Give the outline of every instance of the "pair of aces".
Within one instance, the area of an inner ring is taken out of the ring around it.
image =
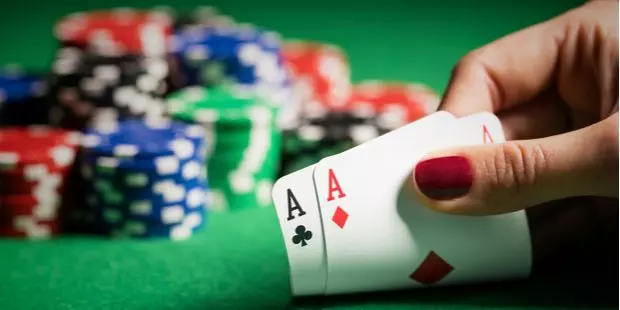
[[[325,158],[316,164],[280,178],[274,186],[272,194],[287,250],[293,296],[340,294],[478,282],[525,277],[529,274],[531,265],[531,249],[527,220],[524,211],[486,217],[457,216],[438,213],[424,206],[409,182],[416,163],[427,153],[449,147],[504,142],[502,127],[498,119],[491,113],[481,113],[458,119],[447,112],[440,111],[385,135],[339,154]]]

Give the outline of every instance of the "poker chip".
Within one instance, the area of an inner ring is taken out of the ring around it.
[[[49,108],[44,99],[47,89],[45,80],[42,74],[29,72],[17,65],[11,65],[0,68],[0,126],[6,127],[19,126],[24,126],[32,124],[45,124]]]
[[[0,236],[11,237],[20,237],[38,239],[51,237],[60,232],[61,214],[61,209],[68,205],[63,198],[70,190],[71,181],[70,177],[74,164],[79,145],[79,133],[42,126],[0,128]]]
[[[161,118],[162,119],[128,120],[121,123],[109,122],[99,124],[96,129],[83,136],[83,146],[85,151],[102,155],[111,155],[119,157],[133,157],[137,155],[153,157],[152,156],[174,155],[182,159],[190,158],[196,152],[195,147],[199,145],[205,134],[202,127],[195,125],[188,125]]]
[[[51,123],[60,127],[81,130],[89,125],[103,121],[112,121],[137,118],[161,117],[163,112],[163,100],[169,89],[170,68],[166,59],[158,57],[151,57],[128,55],[114,57],[94,55],[73,47],[65,47],[57,51],[49,81],[49,98],[52,103],[49,119]]]
[[[83,151],[81,158],[80,172],[86,183],[86,210],[78,213],[82,221],[89,219],[92,223],[92,232],[105,234],[114,237],[147,237],[154,238],[167,237],[173,240],[185,239],[204,226],[206,211],[206,192],[208,188],[205,163],[206,141],[203,129],[199,126],[166,119],[152,120],[128,120],[115,123],[103,123],[88,127],[82,140]]]
[[[71,46],[86,50],[93,54],[110,56],[132,54],[136,55],[161,56],[166,54],[169,40],[173,29],[173,22],[170,16],[160,10],[150,10],[142,11],[124,8],[119,8],[114,10],[83,12],[74,13],[63,18],[55,25],[54,32],[57,40],[64,46]]]
[[[0,236],[5,237],[31,239],[48,239],[59,234],[61,232],[60,227],[58,222],[53,220],[51,221],[40,220],[33,216],[17,216],[10,220],[0,218]]]
[[[59,44],[52,65],[50,77],[48,77],[50,110],[48,119],[51,124],[64,128],[82,130],[86,127],[96,123],[123,120],[131,118],[161,117],[163,112],[163,100],[167,93],[175,89],[173,81],[177,78],[176,66],[171,66],[169,53],[174,24],[169,12],[162,9],[140,10],[120,8],[116,9],[75,13],[61,19],[55,26],[55,34]]]
[[[330,110],[338,110],[343,108],[347,105],[351,92],[350,70],[347,56],[341,48],[332,44],[318,42],[295,40],[288,40],[283,45],[282,52],[285,66],[292,77],[295,92],[300,102],[299,113],[304,113],[308,109],[324,108]]]
[[[128,220],[124,225],[123,229],[115,232],[115,236],[128,236],[138,238],[151,238],[155,237],[164,238],[168,238],[174,240],[184,240],[200,230],[205,225],[205,219],[202,212],[189,212],[184,216],[183,220],[178,223],[161,225],[145,225],[145,221]]]
[[[282,163],[279,175],[284,175],[300,169],[317,162],[324,157],[344,151],[354,146],[362,144],[434,112],[438,108],[439,97],[431,88],[421,83],[411,83],[390,81],[368,80],[352,86],[350,95],[343,105],[336,107],[332,105],[305,103],[303,108],[293,126],[285,128],[283,135]]]
[[[40,164],[38,167],[50,168],[54,169],[63,168],[67,168],[71,166],[75,157],[77,147],[79,143],[79,134],[73,132],[41,126],[6,128],[0,130],[0,171],[5,172],[10,172],[20,170],[20,169],[26,173],[28,168],[33,169],[31,165]]]
[[[390,127],[384,127],[377,121],[377,117],[370,111],[352,109],[348,111],[343,110],[318,113],[311,115],[305,115],[300,119],[297,127],[285,130],[283,134],[282,161],[279,175],[285,175],[315,163],[325,157],[337,154],[357,145],[368,142],[394,129]]]
[[[261,96],[240,92],[234,87],[224,86],[209,88],[195,86],[186,88],[170,95],[166,102],[167,111],[174,119],[202,125],[209,141],[214,141],[207,150],[206,156],[209,186],[208,196],[209,208],[214,211],[233,211],[250,208],[265,207],[271,205],[270,193],[278,168],[281,133],[277,125],[278,107]]]
[[[185,27],[175,33],[172,49],[176,63],[182,76],[181,87],[194,86],[203,86],[207,87],[218,86],[225,84],[233,85],[241,91],[265,97],[273,104],[282,105],[288,103],[292,92],[290,85],[290,80],[281,56],[279,34],[263,30],[248,24],[239,24],[225,25],[216,23],[208,25],[199,24],[192,27]]]
[[[367,80],[354,85],[352,93],[348,104],[355,106],[366,106],[371,109],[375,110],[375,113],[382,116],[381,122],[400,123],[399,126],[412,122],[433,112],[438,108],[439,102],[439,95],[429,87],[421,83],[412,83],[372,80]]]

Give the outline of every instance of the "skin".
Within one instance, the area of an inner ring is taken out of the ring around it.
[[[466,157],[472,165],[474,183],[466,195],[448,200],[434,200],[427,197],[415,186],[421,199],[432,209],[445,213],[475,216],[497,214],[526,209],[532,230],[535,259],[553,256],[617,233],[618,227],[618,1],[601,0],[589,2],[548,21],[530,27],[509,35],[469,53],[457,64],[439,109],[451,112],[458,117],[482,111],[493,112],[501,119],[508,143],[449,149],[427,155],[424,159],[457,155]]]

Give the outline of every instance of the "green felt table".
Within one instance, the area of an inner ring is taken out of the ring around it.
[[[266,309],[297,308],[398,309],[548,308],[572,308],[617,307],[616,290],[593,282],[588,283],[555,277],[501,284],[291,300],[286,252],[273,207],[233,213],[210,215],[207,229],[185,242],[123,240],[116,241],[94,238],[67,236],[48,241],[0,240],[0,309]],[[353,80],[376,79],[422,81],[441,92],[447,84],[451,68],[455,62],[469,50],[527,25],[542,21],[578,4],[574,1],[431,1],[421,2],[402,0],[362,1],[336,1],[332,0],[286,1],[221,0],[209,2],[238,19],[279,31],[286,38],[304,38],[331,42],[342,46],[349,54]],[[167,3],[134,0],[84,1],[3,1],[0,7],[0,63],[22,63],[26,68],[46,69],[55,46],[51,28],[55,20],[67,13],[88,9],[123,6],[148,7]],[[184,10],[197,6],[201,1],[180,0],[166,4],[176,9]]]

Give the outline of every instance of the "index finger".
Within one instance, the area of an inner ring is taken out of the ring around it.
[[[450,82],[439,108],[459,116],[463,116],[482,111],[495,112],[505,110],[522,102],[526,102],[532,99],[551,84],[559,56],[561,43],[565,32],[561,16],[548,21],[538,24],[509,35],[469,53],[454,68]]]

